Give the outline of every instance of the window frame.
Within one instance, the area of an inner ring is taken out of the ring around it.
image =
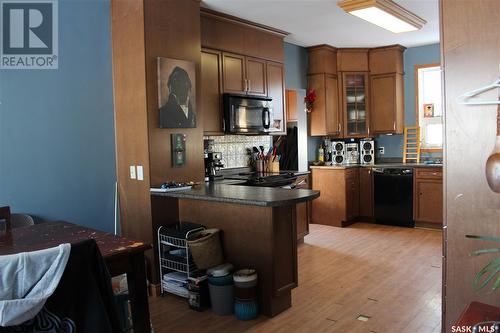
[[[415,94],[415,121],[416,125],[420,128],[419,103],[419,77],[418,73],[419,69],[434,67],[439,67],[442,72],[442,67],[441,63],[431,63],[429,64],[419,64],[414,66],[414,80],[415,88],[414,86]],[[421,152],[425,152],[434,153],[443,152],[443,147],[439,148],[421,148]],[[443,84],[441,86],[441,95],[443,92]],[[442,74],[441,77],[441,84],[442,83]],[[444,105],[440,106],[444,109]],[[444,99],[441,100],[444,101]],[[444,140],[443,143],[444,146]]]

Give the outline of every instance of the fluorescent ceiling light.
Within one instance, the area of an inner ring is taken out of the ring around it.
[[[351,14],[392,32],[399,33],[420,30],[427,21],[408,11],[391,0],[343,0],[338,3],[339,7]]]

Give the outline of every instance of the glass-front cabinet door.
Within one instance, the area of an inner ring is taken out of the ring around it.
[[[343,73],[343,88],[344,110],[344,133],[345,137],[363,137],[368,135],[368,108],[369,100],[367,95],[368,91],[367,87],[368,77],[367,73]]]

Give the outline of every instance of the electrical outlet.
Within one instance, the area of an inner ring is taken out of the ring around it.
[[[137,168],[137,180],[141,181],[144,180],[143,170],[143,166],[142,165],[138,165]]]
[[[378,147],[378,151],[380,155],[381,155],[385,154],[385,147]]]
[[[135,165],[131,165],[130,168],[130,179],[135,179],[137,178],[136,173],[136,169]]]

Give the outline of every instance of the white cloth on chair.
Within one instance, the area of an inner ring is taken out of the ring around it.
[[[71,244],[62,244],[57,247],[31,252],[27,252],[11,255],[0,256],[0,326],[10,326],[19,325],[28,320],[34,318],[43,307],[46,301],[53,293],[58,285],[63,274],[70,254],[71,248]]]

